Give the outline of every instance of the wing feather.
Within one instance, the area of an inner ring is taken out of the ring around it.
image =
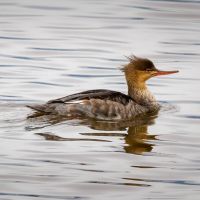
[[[83,100],[94,99],[100,99],[109,100],[121,103],[121,104],[126,105],[131,101],[129,100],[133,100],[132,98],[120,92],[110,90],[106,90],[101,89],[97,90],[90,90],[79,93],[74,94],[60,98],[53,100],[51,100],[47,102],[48,104],[57,103],[66,103],[64,104],[76,102]]]

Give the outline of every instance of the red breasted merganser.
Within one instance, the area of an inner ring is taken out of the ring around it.
[[[158,111],[160,107],[158,103],[152,94],[148,89],[146,85],[146,81],[152,77],[162,75],[176,73],[179,71],[161,71],[155,68],[153,62],[148,59],[133,56],[129,58],[130,62],[122,68],[123,73],[124,72],[128,87],[128,95],[116,91],[100,89],[98,90],[90,90],[49,101],[42,105],[33,105],[27,106],[33,109],[42,114],[52,114],[61,116],[66,117],[86,117],[99,119],[104,120],[130,120],[139,115],[144,115],[148,113],[153,113]]]

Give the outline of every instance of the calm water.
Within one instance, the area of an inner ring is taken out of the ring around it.
[[[0,110],[0,142],[1,146],[0,159],[0,200],[69,199],[103,200],[108,199],[124,200],[135,199],[194,199],[199,199],[200,193],[200,138],[199,134],[200,114],[200,95],[199,91],[200,75],[199,61],[200,51],[200,1],[179,0],[131,0],[116,1],[96,0],[62,0],[31,1],[0,0]],[[149,80],[149,87],[164,106],[156,119],[140,120],[129,123],[109,123],[98,121],[78,120],[64,121],[60,119],[50,118],[26,119],[31,112],[25,105],[35,103],[41,103],[51,99],[88,89],[101,88],[113,89],[126,93],[126,84],[119,67],[127,62],[124,56],[132,53],[152,59],[158,68],[169,70],[180,70],[179,74]]]

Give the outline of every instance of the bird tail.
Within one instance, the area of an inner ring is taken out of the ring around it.
[[[37,112],[49,114],[51,112],[47,109],[49,108],[44,104],[42,105],[27,105],[27,107],[32,109],[33,110],[37,111]]]

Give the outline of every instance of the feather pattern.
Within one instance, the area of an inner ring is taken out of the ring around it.
[[[50,101],[43,105],[29,106],[31,108],[39,112],[46,114],[58,114],[64,116],[83,116],[100,119],[107,120],[120,120],[131,119],[137,115],[146,113],[151,110],[147,107],[140,105],[133,99],[129,96],[119,92],[110,90],[91,90],[78,93]]]
[[[123,93],[111,90],[106,90],[102,89],[96,90],[90,90],[74,94],[60,98],[48,101],[47,103],[40,105],[29,105],[29,107],[37,111],[42,114],[51,114],[74,117],[78,116],[89,117],[97,119],[110,120],[128,120],[142,114],[153,113],[158,111],[160,107],[158,103],[154,97],[148,89],[146,85],[146,81],[155,75],[158,71],[155,67],[152,61],[145,58],[140,58],[135,56],[129,57],[129,63],[125,65],[122,69],[124,73],[126,80],[128,88],[128,95],[123,94]]]
[[[79,93],[74,94],[60,98],[53,100],[51,100],[47,102],[48,104],[53,103],[73,103],[73,101],[83,100],[96,99],[100,99],[109,100],[120,103],[124,105],[127,105],[132,99],[131,97],[120,92],[110,90],[106,90],[101,89],[97,90],[90,90]]]

